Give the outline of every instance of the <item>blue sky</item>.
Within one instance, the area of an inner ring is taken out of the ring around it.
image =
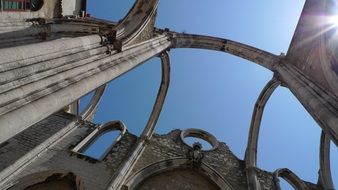
[[[228,54],[206,50],[186,49],[175,49],[170,51],[171,65],[171,81],[164,107],[156,128],[156,133],[166,133],[176,128],[182,129],[189,128],[201,128],[215,135],[220,141],[224,141],[239,158],[243,159],[246,146],[249,126],[254,105],[257,98],[262,89],[272,76],[271,72],[255,64]],[[210,1],[192,0],[161,0],[157,16],[156,26],[160,28],[169,28],[174,31],[207,35],[226,38],[257,47],[278,55],[287,51],[300,14],[305,1],[283,0],[276,1],[266,0],[249,1],[245,0],[214,0]],[[288,89],[280,86],[273,94],[265,109],[261,127],[258,151],[258,166],[264,170],[273,171],[278,168],[288,167],[303,179],[316,183],[319,161],[319,150],[320,128]],[[102,123],[113,120],[122,120],[127,126],[129,131],[139,135],[146,123],[156,96],[160,80],[160,58],[152,58],[143,65],[111,82],[102,100],[94,122]],[[134,2],[130,0],[102,0],[98,1],[88,0],[88,10],[92,16],[117,21],[123,18]],[[338,163],[332,160],[338,160],[338,148],[332,144],[331,156],[332,170],[336,187],[338,182]]]

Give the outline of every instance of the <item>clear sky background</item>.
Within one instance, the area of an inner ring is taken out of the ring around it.
[[[245,60],[223,53],[205,50],[187,49],[174,49],[170,51],[171,65],[171,81],[165,104],[156,128],[157,133],[167,133],[173,129],[200,128],[212,133],[221,141],[225,142],[239,158],[243,160],[253,108],[261,90],[272,77],[272,72]],[[160,28],[169,28],[174,31],[216,36],[229,39],[257,47],[275,54],[286,53],[305,1],[306,0],[280,0],[276,1],[266,0],[212,0],[208,1],[196,0],[161,0],[157,15],[156,26]],[[320,128],[288,89],[280,86],[273,94],[266,106],[261,127],[258,151],[258,166],[262,169],[270,171],[286,167],[290,169],[303,179],[315,183],[317,182],[319,163],[319,154]],[[155,100],[161,77],[160,58],[153,58],[141,66],[111,82],[102,100],[95,119],[96,123],[104,123],[113,120],[121,120],[126,124],[130,132],[139,135],[145,126]],[[115,21],[122,19],[134,3],[134,0],[88,0],[88,11],[92,16]],[[338,187],[338,150],[336,146],[331,144],[331,157],[332,173],[334,177],[335,186]],[[284,185],[284,189],[292,189]],[[88,97],[81,102],[87,102]]]

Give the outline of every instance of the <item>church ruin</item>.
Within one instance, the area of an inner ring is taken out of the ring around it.
[[[122,20],[116,23],[88,16],[86,12],[86,0],[0,0],[0,164],[0,189],[9,190],[25,189],[29,190],[42,189],[75,189],[79,190],[124,189],[211,189],[238,190],[242,189],[259,190],[280,189],[278,177],[283,178],[296,189],[335,189],[332,181],[330,163],[330,140],[338,146],[338,39],[331,39],[335,29],[331,27],[329,22],[319,15],[334,16],[333,9],[337,8],[334,0],[307,0],[289,49],[286,55],[276,55],[232,40],[194,34],[180,33],[154,26],[159,0],[137,0],[132,8]],[[174,48],[198,48],[225,52],[248,60],[274,72],[274,76],[266,85],[257,99],[253,112],[245,157],[242,161],[234,155],[226,144],[217,140],[212,134],[200,129],[174,130],[165,135],[153,134],[164,102],[170,81],[170,62],[168,50]],[[273,92],[280,85],[289,88],[322,129],[320,148],[320,168],[317,184],[304,181],[289,169],[283,168],[273,171],[265,171],[258,168],[256,162],[260,124],[265,105]],[[113,121],[100,125],[92,122],[101,97],[104,93],[107,83],[136,67],[154,56],[159,56],[161,60],[162,76],[158,94],[148,121],[141,135],[137,136],[129,132],[122,121]],[[98,138],[111,131],[118,131],[119,135],[100,157],[94,158],[85,154],[85,150]],[[94,92],[92,99],[83,112],[79,113],[78,100],[89,92]],[[206,150],[198,142],[191,146],[183,140],[187,137],[197,137],[211,143],[211,148]]]

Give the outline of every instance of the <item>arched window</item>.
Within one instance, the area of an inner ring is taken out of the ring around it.
[[[181,132],[181,139],[184,143],[192,148],[194,143],[200,143],[202,150],[207,151],[211,150],[215,150],[218,146],[219,143],[218,142],[216,138],[211,134],[203,130],[199,129],[189,128],[191,129],[187,129]]]
[[[92,158],[98,160],[102,160],[109,152],[116,142],[118,142],[125,133],[127,129],[123,123],[119,121],[112,121],[100,126],[97,128],[92,132],[75,147],[71,150],[74,152],[78,154]]]
[[[42,0],[0,0],[0,5],[1,11],[36,11],[40,10],[44,3],[44,1]]]

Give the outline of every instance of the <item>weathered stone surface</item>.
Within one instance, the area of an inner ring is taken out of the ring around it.
[[[104,159],[103,161],[98,161],[89,157],[79,155],[71,152],[71,148],[77,144],[94,129],[89,125],[85,124],[78,126],[73,126],[77,128],[67,135],[66,135],[56,144],[47,149],[37,157],[17,175],[11,176],[11,179],[9,183],[13,182],[15,183],[20,182],[21,179],[32,178],[42,172],[57,173],[60,171],[68,171],[74,173],[83,182],[83,186],[87,189],[105,189],[114,173],[125,158],[136,140],[135,136],[128,133],[125,134],[119,142],[115,145]],[[8,165],[12,163],[14,158],[24,156],[23,150],[28,155],[31,147],[39,143],[44,143],[41,139],[45,139],[46,136],[59,128],[66,126],[66,123],[72,121],[66,118],[60,118],[53,115],[28,129],[10,140],[8,145],[3,146],[0,150],[5,153],[0,155],[2,158],[0,163],[4,165]],[[12,188],[16,189],[16,185]],[[41,182],[37,180],[36,182]]]
[[[152,17],[148,23],[139,35],[129,43],[127,44],[130,45],[131,45],[139,43],[147,40],[152,38],[154,34],[154,27],[155,21],[155,17]]]
[[[336,37],[336,23],[333,23],[332,18],[336,16],[337,5],[335,0],[324,0],[320,1],[314,0],[307,0],[302,13],[294,35],[289,49],[287,54],[287,58],[291,64],[296,66],[314,82],[318,84],[322,87],[338,96],[338,66],[337,47],[338,41]]]
[[[44,120],[34,125],[15,136],[9,140],[5,142],[0,145],[0,170],[2,170],[14,163],[20,158],[27,154],[34,148],[42,143],[49,138],[55,133],[65,127],[73,118],[68,115],[56,115],[51,116]]]
[[[152,139],[148,142],[147,146],[142,155],[133,169],[134,173],[151,164],[164,160],[181,157],[187,158],[187,154],[190,148],[181,140],[180,136],[181,130],[175,130],[166,135],[154,135]],[[236,189],[247,189],[246,181],[245,166],[244,162],[240,160],[233,154],[225,143],[219,143],[218,149],[211,151],[204,151],[204,157],[202,162],[210,166],[220,174]],[[262,183],[266,183],[267,188],[263,189],[270,189],[272,182],[272,174],[265,172],[260,172],[261,178],[265,177],[264,180],[262,178]]]
[[[61,0],[49,0],[47,1],[45,0],[44,3],[43,7],[38,11],[26,11],[18,13],[17,11],[4,11],[0,12],[0,21],[3,20],[7,20],[14,19],[23,20],[33,18],[52,18],[61,16]]]
[[[44,180],[54,174],[71,172],[80,180],[83,187],[87,189],[103,189],[107,188],[116,172],[123,162],[128,157],[136,142],[137,137],[127,132],[112,148],[106,157],[101,161],[96,160],[87,156],[72,152],[71,149],[94,130],[91,123],[86,124],[76,125],[72,131],[64,136],[55,144],[40,152],[38,157],[34,157],[31,163],[21,168],[21,172],[16,174],[11,175],[7,185],[14,183],[13,189],[19,189],[23,186],[30,186],[41,183]],[[175,130],[165,135],[160,135],[154,134],[152,138],[146,142],[145,149],[138,159],[136,164],[129,175],[129,180],[140,171],[149,166],[165,160],[186,159],[185,164],[178,168],[166,170],[156,171],[149,177],[145,177],[137,187],[140,189],[156,189],[166,180],[169,182],[162,187],[168,189],[173,188],[180,189],[196,189],[195,187],[202,189],[216,189],[221,188],[216,185],[199,165],[189,161],[188,151],[192,149],[180,139],[181,130]],[[56,130],[58,130],[74,119],[71,115],[52,115],[52,116],[31,127],[8,141],[8,144],[3,144],[0,149],[2,158],[0,163],[10,165],[13,161],[13,154],[18,158],[30,153],[31,148],[38,145]],[[233,154],[225,143],[219,143],[218,147],[214,150],[208,151],[203,151],[204,156],[201,162],[219,175],[216,179],[220,178],[224,180],[234,189],[247,189],[246,178],[246,174],[244,161],[240,160]],[[256,169],[258,179],[261,185],[262,189],[276,189],[273,182],[272,173]],[[316,188],[312,184],[308,183],[311,188]],[[167,165],[170,169],[170,160]],[[24,181],[32,181],[29,183]]]
[[[190,170],[175,170],[173,171],[167,172],[156,175],[151,177],[147,179],[135,189],[140,190],[155,190],[159,189],[164,190],[205,190],[219,190],[220,188],[211,182],[203,176],[198,174],[196,171]]]

